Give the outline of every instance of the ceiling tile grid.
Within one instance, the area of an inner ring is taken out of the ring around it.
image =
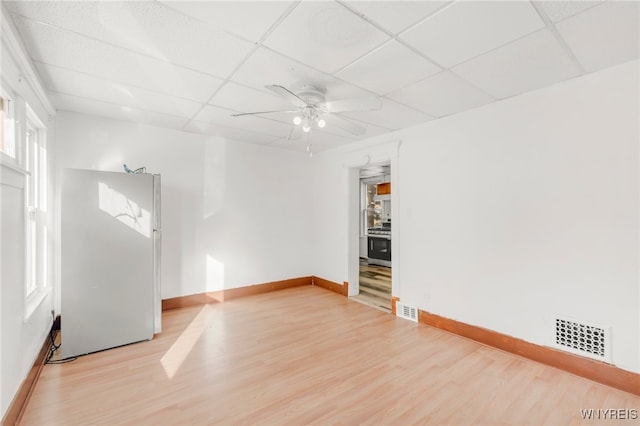
[[[17,2],[15,9],[20,15],[39,22],[46,22],[52,26],[146,55],[207,73],[219,77],[225,77],[235,69],[235,64],[243,59],[253,48],[253,44],[242,40],[216,28],[173,11],[155,2],[77,2],[39,1],[37,2]],[[219,57],[224,57],[226,61],[219,61]]]
[[[545,29],[529,35],[517,41],[470,60],[451,69],[455,73],[484,91],[497,98],[504,98],[552,84],[579,75],[579,69],[565,53],[553,34],[549,30]]]
[[[24,37],[32,58],[36,61],[81,72],[101,78],[199,101],[205,101],[222,83],[221,79],[199,72],[175,66],[167,62],[136,53],[51,26],[24,19],[18,19],[19,28],[29,37]]]
[[[394,40],[391,40],[340,71],[336,75],[341,78],[379,95],[383,95],[443,70],[423,57],[418,55],[403,45]]]
[[[229,109],[238,112],[265,111],[269,111],[287,109],[291,109],[291,105],[284,99],[263,89],[261,90],[244,86],[233,82],[228,82],[210,99],[209,104]],[[249,106],[247,101],[250,100]]]
[[[420,24],[401,34],[400,37],[439,64],[446,67],[452,66],[507,43],[515,39],[544,27],[544,23],[534,8],[529,2],[517,1],[458,1],[449,5],[428,18]]]
[[[185,131],[223,137],[232,140],[262,145],[269,144],[278,139],[271,135],[267,135],[266,133],[253,131],[246,129],[231,127],[192,120],[187,124],[183,128]]]
[[[397,130],[432,120],[434,117],[389,99],[385,97],[381,110],[349,112],[343,114],[344,116],[358,120],[367,123],[376,124],[391,130]]]
[[[178,116],[159,113],[141,109],[94,100],[56,92],[51,92],[51,101],[61,110],[66,111],[72,111],[109,118],[139,123],[178,130],[180,130],[187,124],[188,119]]]
[[[390,37],[386,34],[337,3],[324,1],[307,1],[302,3],[265,39],[264,44],[274,50],[285,54],[322,71],[332,73],[344,67],[354,60],[387,41]]]
[[[388,98],[413,107],[434,117],[442,117],[461,112],[490,102],[493,98],[448,70],[406,87],[390,94]]]
[[[231,77],[232,81],[261,90],[267,85],[280,84],[294,91],[298,91],[305,85],[311,85],[325,92],[328,100],[366,96],[368,92],[336,77],[318,70],[301,62],[297,61],[266,47],[262,46],[253,53]],[[248,105],[248,109],[255,109],[254,105]]]
[[[551,21],[555,23],[584,11],[592,7],[599,5],[603,0],[597,0],[593,1],[589,0],[583,0],[579,1],[571,0],[568,1],[564,0],[554,0],[550,1],[535,1],[535,3],[541,6],[545,13],[550,19]]]
[[[158,92],[118,83],[70,70],[40,63],[36,63],[36,68],[45,78],[44,82],[48,89],[52,91],[88,99],[93,99],[109,103],[160,113],[189,118],[200,110],[200,103],[190,100],[166,95]]]
[[[452,1],[378,1],[359,1],[347,1],[345,4],[365,19],[375,23],[385,30],[393,34],[397,34],[440,9]]]
[[[160,1],[163,5],[209,25],[213,28],[219,28],[248,41],[257,42],[263,37],[286,11],[297,3],[293,1],[268,1],[260,0],[258,1]]]
[[[236,117],[230,116],[234,111],[214,106],[208,105],[198,113],[194,119],[195,121],[204,122],[213,125],[219,125],[227,127],[236,128],[240,127],[248,129],[258,129],[269,136],[269,139],[286,136],[289,134],[291,126],[289,123],[283,123],[279,121],[270,119],[265,116],[256,116]]]
[[[594,71],[638,58],[640,50],[640,32],[639,28],[640,12],[640,1],[611,1],[589,9],[578,15],[560,22],[556,26],[558,31],[584,68],[588,71]]]
[[[309,143],[318,151],[453,114],[638,58],[639,50],[639,1],[546,1],[533,0],[497,1],[471,0],[443,1],[328,1],[217,1],[178,1],[110,2],[2,1],[2,9],[9,14],[57,108],[224,137],[235,140],[303,151]],[[380,98],[379,109],[327,114],[317,110],[328,126],[305,134],[292,123],[292,112],[232,118],[232,113],[299,109],[288,100],[265,87],[276,83],[296,93],[310,84],[328,101],[365,97]],[[359,134],[350,134],[345,127],[361,128]]]

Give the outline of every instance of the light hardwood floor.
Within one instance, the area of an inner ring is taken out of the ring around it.
[[[391,268],[374,265],[368,265],[365,259],[360,259],[359,284],[359,294],[352,297],[353,299],[389,312],[391,311]]]
[[[412,323],[317,287],[305,286],[214,304],[163,312],[163,332],[154,340],[88,355],[68,364],[45,366],[20,424],[24,425],[151,424],[181,425],[190,424],[347,424],[481,424],[485,425],[504,424],[637,424],[637,421],[582,421],[580,409],[640,409],[640,398],[474,342],[428,326]]]

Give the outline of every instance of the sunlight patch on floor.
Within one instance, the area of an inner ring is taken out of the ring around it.
[[[168,378],[172,379],[189,354],[209,323],[210,318],[212,314],[213,308],[209,305],[203,305],[198,314],[191,322],[161,359],[161,363]]]

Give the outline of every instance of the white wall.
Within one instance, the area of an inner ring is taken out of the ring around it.
[[[38,304],[32,310],[28,310],[25,298],[25,281],[26,255],[25,240],[26,226],[25,185],[27,173],[21,164],[10,166],[4,162],[0,167],[0,419],[4,416],[15,395],[31,368],[35,360],[52,324],[51,310],[53,306],[53,299],[51,287],[46,287]],[[51,154],[51,149],[54,145],[53,123],[46,108],[41,102],[34,89],[39,83],[15,56],[17,46],[6,41],[11,32],[3,18],[2,25],[1,77],[3,89],[10,91],[14,101],[17,137],[22,139],[25,133],[26,111],[27,103],[47,128],[45,137],[48,151],[48,170],[53,170],[54,158]],[[53,275],[52,262],[44,273],[51,284]],[[46,221],[50,230],[54,218],[51,210]],[[54,183],[50,175],[49,184],[49,201],[53,194],[52,187]],[[48,259],[53,259],[54,255],[51,245],[48,249]]]
[[[621,368],[640,373],[639,204],[639,62],[635,61],[467,112],[314,156],[314,197],[317,227],[314,274],[339,282],[348,279],[346,235],[348,228],[347,186],[348,176],[347,158],[359,152],[363,158],[378,143],[402,139],[398,156],[398,184],[393,187],[393,203],[399,203],[399,231],[392,236],[399,244],[399,282],[394,283],[394,294],[407,303],[446,317],[508,334],[534,343],[551,346],[554,338],[552,317],[556,314],[612,328],[612,362]]]
[[[79,168],[121,172],[123,162],[132,168],[145,166],[148,172],[162,174],[162,298],[167,298],[311,275],[311,204],[309,159],[301,153],[246,144],[210,137],[61,111],[57,117],[57,146],[58,168]]]

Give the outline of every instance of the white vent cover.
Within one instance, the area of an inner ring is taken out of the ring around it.
[[[587,323],[564,317],[555,316],[555,341],[556,347],[579,355],[606,362],[610,362],[610,344],[611,338],[610,328]]]
[[[418,322],[418,312],[417,308],[397,302],[396,303],[396,316],[410,320],[414,322]]]

